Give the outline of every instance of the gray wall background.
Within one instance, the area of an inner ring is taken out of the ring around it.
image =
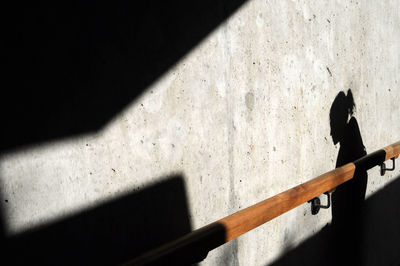
[[[190,227],[195,229],[228,215],[315,177],[334,168],[338,149],[330,138],[329,109],[339,91],[351,88],[355,99],[357,117],[365,147],[369,153],[399,140],[400,125],[399,121],[400,11],[397,1],[266,1],[252,0],[244,4],[162,75],[100,130],[24,146],[3,153],[0,159],[0,173],[6,234],[12,237],[32,228],[58,222],[82,211],[140,190],[174,175],[182,176]],[[305,204],[211,252],[201,265],[268,265],[316,233],[331,220],[330,210],[323,210],[316,216],[311,216],[309,204]],[[367,196],[371,197],[395,179],[398,172],[390,172],[381,178],[377,167],[369,171]]]

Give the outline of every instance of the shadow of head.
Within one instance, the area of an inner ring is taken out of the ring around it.
[[[343,138],[345,130],[349,117],[351,117],[354,111],[355,105],[352,93],[349,88],[347,95],[342,91],[340,91],[333,101],[330,111],[330,123],[331,131],[330,133],[332,137],[333,142],[335,145],[340,142]]]

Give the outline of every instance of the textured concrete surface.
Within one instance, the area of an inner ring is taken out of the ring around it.
[[[367,153],[400,140],[399,78],[400,62],[400,10],[397,1],[271,1],[251,0],[150,87],[147,91],[100,131],[94,134],[79,136],[28,147],[3,155],[0,160],[0,172],[7,233],[11,235],[22,232],[31,227],[59,220],[77,211],[141,188],[173,174],[183,174],[192,226],[197,228],[299,184],[334,168],[338,147],[333,145],[330,135],[329,110],[337,92],[352,88],[356,105],[356,114]],[[319,230],[330,221],[330,211],[322,211],[316,216],[310,215],[310,206],[306,204],[211,252],[201,265],[266,265]],[[368,197],[394,178],[395,174],[389,173],[381,177],[377,168],[369,171]]]

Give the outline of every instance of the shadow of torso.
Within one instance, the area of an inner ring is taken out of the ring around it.
[[[337,263],[341,265],[358,265],[362,264],[362,257],[361,251],[363,223],[363,208],[368,178],[367,171],[356,170],[353,179],[338,187],[332,195],[332,228],[334,249],[336,254]],[[366,154],[357,121],[353,116],[346,126],[343,137],[340,143],[340,147],[336,164],[336,168],[358,159]]]

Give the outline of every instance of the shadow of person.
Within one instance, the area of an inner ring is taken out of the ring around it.
[[[336,265],[363,265],[362,243],[363,229],[363,210],[368,176],[366,170],[356,170],[353,179],[337,187],[332,194],[332,243],[335,256],[333,256]],[[339,167],[356,160],[366,155],[366,151],[362,139],[357,121],[353,115],[355,107],[353,96],[350,88],[346,94],[342,91],[338,93],[333,102],[330,111],[330,123],[332,140],[335,145],[339,143],[340,147],[337,158],[336,167]]]
[[[366,152],[357,121],[354,115],[355,104],[351,90],[346,93],[342,91],[337,94],[330,109],[330,123],[332,140],[335,145],[339,143],[340,147],[337,157],[336,168],[348,163],[356,161],[357,166],[353,179],[337,187],[332,194],[332,221],[330,225],[324,227],[318,232],[291,250],[283,254],[267,266],[290,266],[305,265],[309,266],[366,265],[372,266],[389,265],[400,265],[400,256],[397,242],[400,237],[400,223],[398,218],[400,214],[400,208],[395,204],[400,201],[400,175],[365,200],[368,177],[366,170],[384,161],[385,154],[378,153],[367,163],[357,162],[359,158],[365,156]]]

